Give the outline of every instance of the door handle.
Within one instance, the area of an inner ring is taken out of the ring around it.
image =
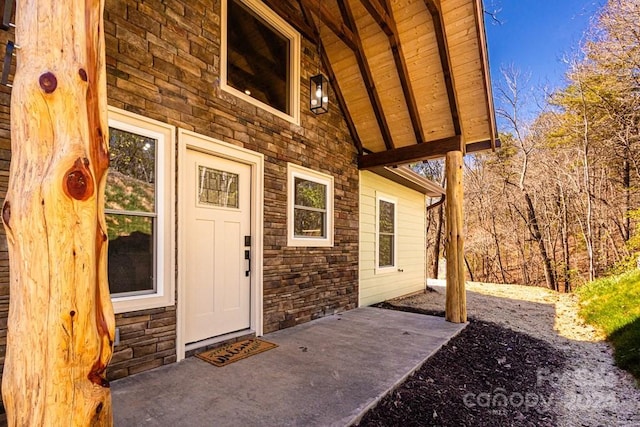
[[[250,274],[251,267],[250,250],[245,250],[244,253],[244,259],[248,261],[248,263],[247,270],[245,271],[245,275],[247,278]]]

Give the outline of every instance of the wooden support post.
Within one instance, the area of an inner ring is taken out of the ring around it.
[[[104,192],[109,159],[103,14],[104,0],[22,0],[17,2],[16,21],[17,67],[12,89],[11,110],[12,155],[8,190],[2,210],[2,218],[7,237],[10,262],[10,300],[6,355],[2,384],[2,393],[9,426],[69,426],[112,425],[111,397],[105,371],[113,350],[114,318],[107,281],[107,237],[104,216]]]
[[[447,153],[445,166],[446,172],[446,225],[447,229],[446,258],[447,271],[446,280],[446,299],[445,316],[447,321],[458,323],[467,322],[464,259],[463,212],[463,187],[462,183],[463,175],[463,156],[461,151],[451,151]]]

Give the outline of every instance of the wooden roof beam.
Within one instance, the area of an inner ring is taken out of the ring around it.
[[[389,35],[389,40],[397,71],[403,92],[407,105],[408,110],[414,133],[416,138],[416,142],[420,143],[424,141],[425,137],[419,113],[417,100],[411,85],[411,80],[399,37],[397,28],[389,0],[383,0],[389,15],[388,24],[391,28],[391,35]],[[368,3],[370,0],[363,0]]]
[[[384,142],[387,149],[393,149],[394,146],[389,127],[384,114],[380,98],[362,45],[358,32],[354,17],[348,2],[339,2],[339,6],[344,20],[350,28],[353,33],[356,46],[355,54],[358,65],[367,90],[368,95]]]
[[[384,0],[384,7],[379,4],[377,0],[360,0],[364,7],[378,24],[388,37],[392,53],[406,103],[416,140],[418,143],[423,142],[425,138],[415,96],[411,86],[408,70],[402,48],[389,0]]]
[[[322,43],[317,26],[309,9],[303,4],[303,0],[298,0],[300,7],[305,19],[313,29],[314,32],[317,37],[323,67],[327,74],[340,108],[343,114],[349,131],[359,155],[362,155],[364,151],[363,146],[351,115],[346,103],[344,96],[339,85],[332,67]]]
[[[324,2],[319,3],[311,0],[301,0],[301,7],[305,7],[319,17],[321,21],[335,33],[351,50],[356,51],[358,46],[355,40],[356,38],[355,34],[340,20],[335,17],[329,10]]]
[[[280,0],[262,0],[266,5],[278,15],[289,23],[297,30],[310,40],[317,41],[316,35],[311,27],[292,11],[287,10],[286,6],[289,2],[284,2]]]
[[[391,166],[444,157],[448,152],[453,151],[460,150],[462,145],[461,136],[455,136],[441,139],[425,143],[408,146],[386,151],[362,155],[358,156],[358,165],[360,170],[366,170],[381,166]]]
[[[455,135],[462,135],[462,131],[459,113],[458,104],[452,77],[450,56],[446,40],[446,35],[445,30],[442,24],[442,17],[441,12],[434,0],[423,0],[432,17],[439,54],[444,77],[445,85],[447,93]]]
[[[501,141],[493,137],[490,139],[467,144],[465,153],[468,154],[481,151],[492,150],[501,146]]]
[[[359,155],[363,155],[363,146],[352,117],[347,107],[345,99],[332,68],[324,47],[321,46],[321,60],[324,68],[327,72],[329,80],[333,88],[334,93],[342,112],[343,112],[346,123]]]
[[[363,5],[385,33],[388,37],[394,36],[398,33],[395,28],[395,23],[392,18],[387,11],[390,10],[387,3],[385,6],[386,10],[380,5],[377,0],[360,0]]]
[[[486,89],[486,97],[485,101],[487,108],[491,142],[491,147],[493,150],[500,146],[500,142],[497,138],[497,128],[490,76],[488,56],[486,36],[484,28],[483,19],[484,10],[483,9],[481,0],[474,0],[475,5],[474,9],[476,26],[477,39],[482,65],[482,74]]]
[[[359,169],[364,170],[377,170],[382,167],[395,166],[425,160],[444,158],[449,151],[459,151],[461,144],[461,136],[454,136],[421,144],[414,145],[376,153],[367,152],[366,154],[359,156],[358,161]],[[470,143],[465,145],[465,149],[464,154],[476,153],[481,151],[485,151],[500,147],[502,142],[498,139],[489,139]]]

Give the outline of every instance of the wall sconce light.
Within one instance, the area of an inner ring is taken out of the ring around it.
[[[321,74],[310,77],[310,108],[313,113],[318,114],[322,114],[328,112],[328,80]]]

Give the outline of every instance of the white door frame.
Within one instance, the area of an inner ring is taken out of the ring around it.
[[[189,177],[185,177],[187,149],[192,149],[205,153],[246,164],[251,166],[251,236],[252,241],[251,274],[251,322],[250,331],[261,337],[263,333],[263,220],[264,180],[264,158],[262,154],[215,139],[183,129],[178,128],[178,206],[177,239],[178,243],[177,296],[176,353],[178,362],[185,358],[186,346],[184,339],[184,329],[186,320],[184,296],[185,292],[185,250],[187,242],[185,240],[186,181]]]

